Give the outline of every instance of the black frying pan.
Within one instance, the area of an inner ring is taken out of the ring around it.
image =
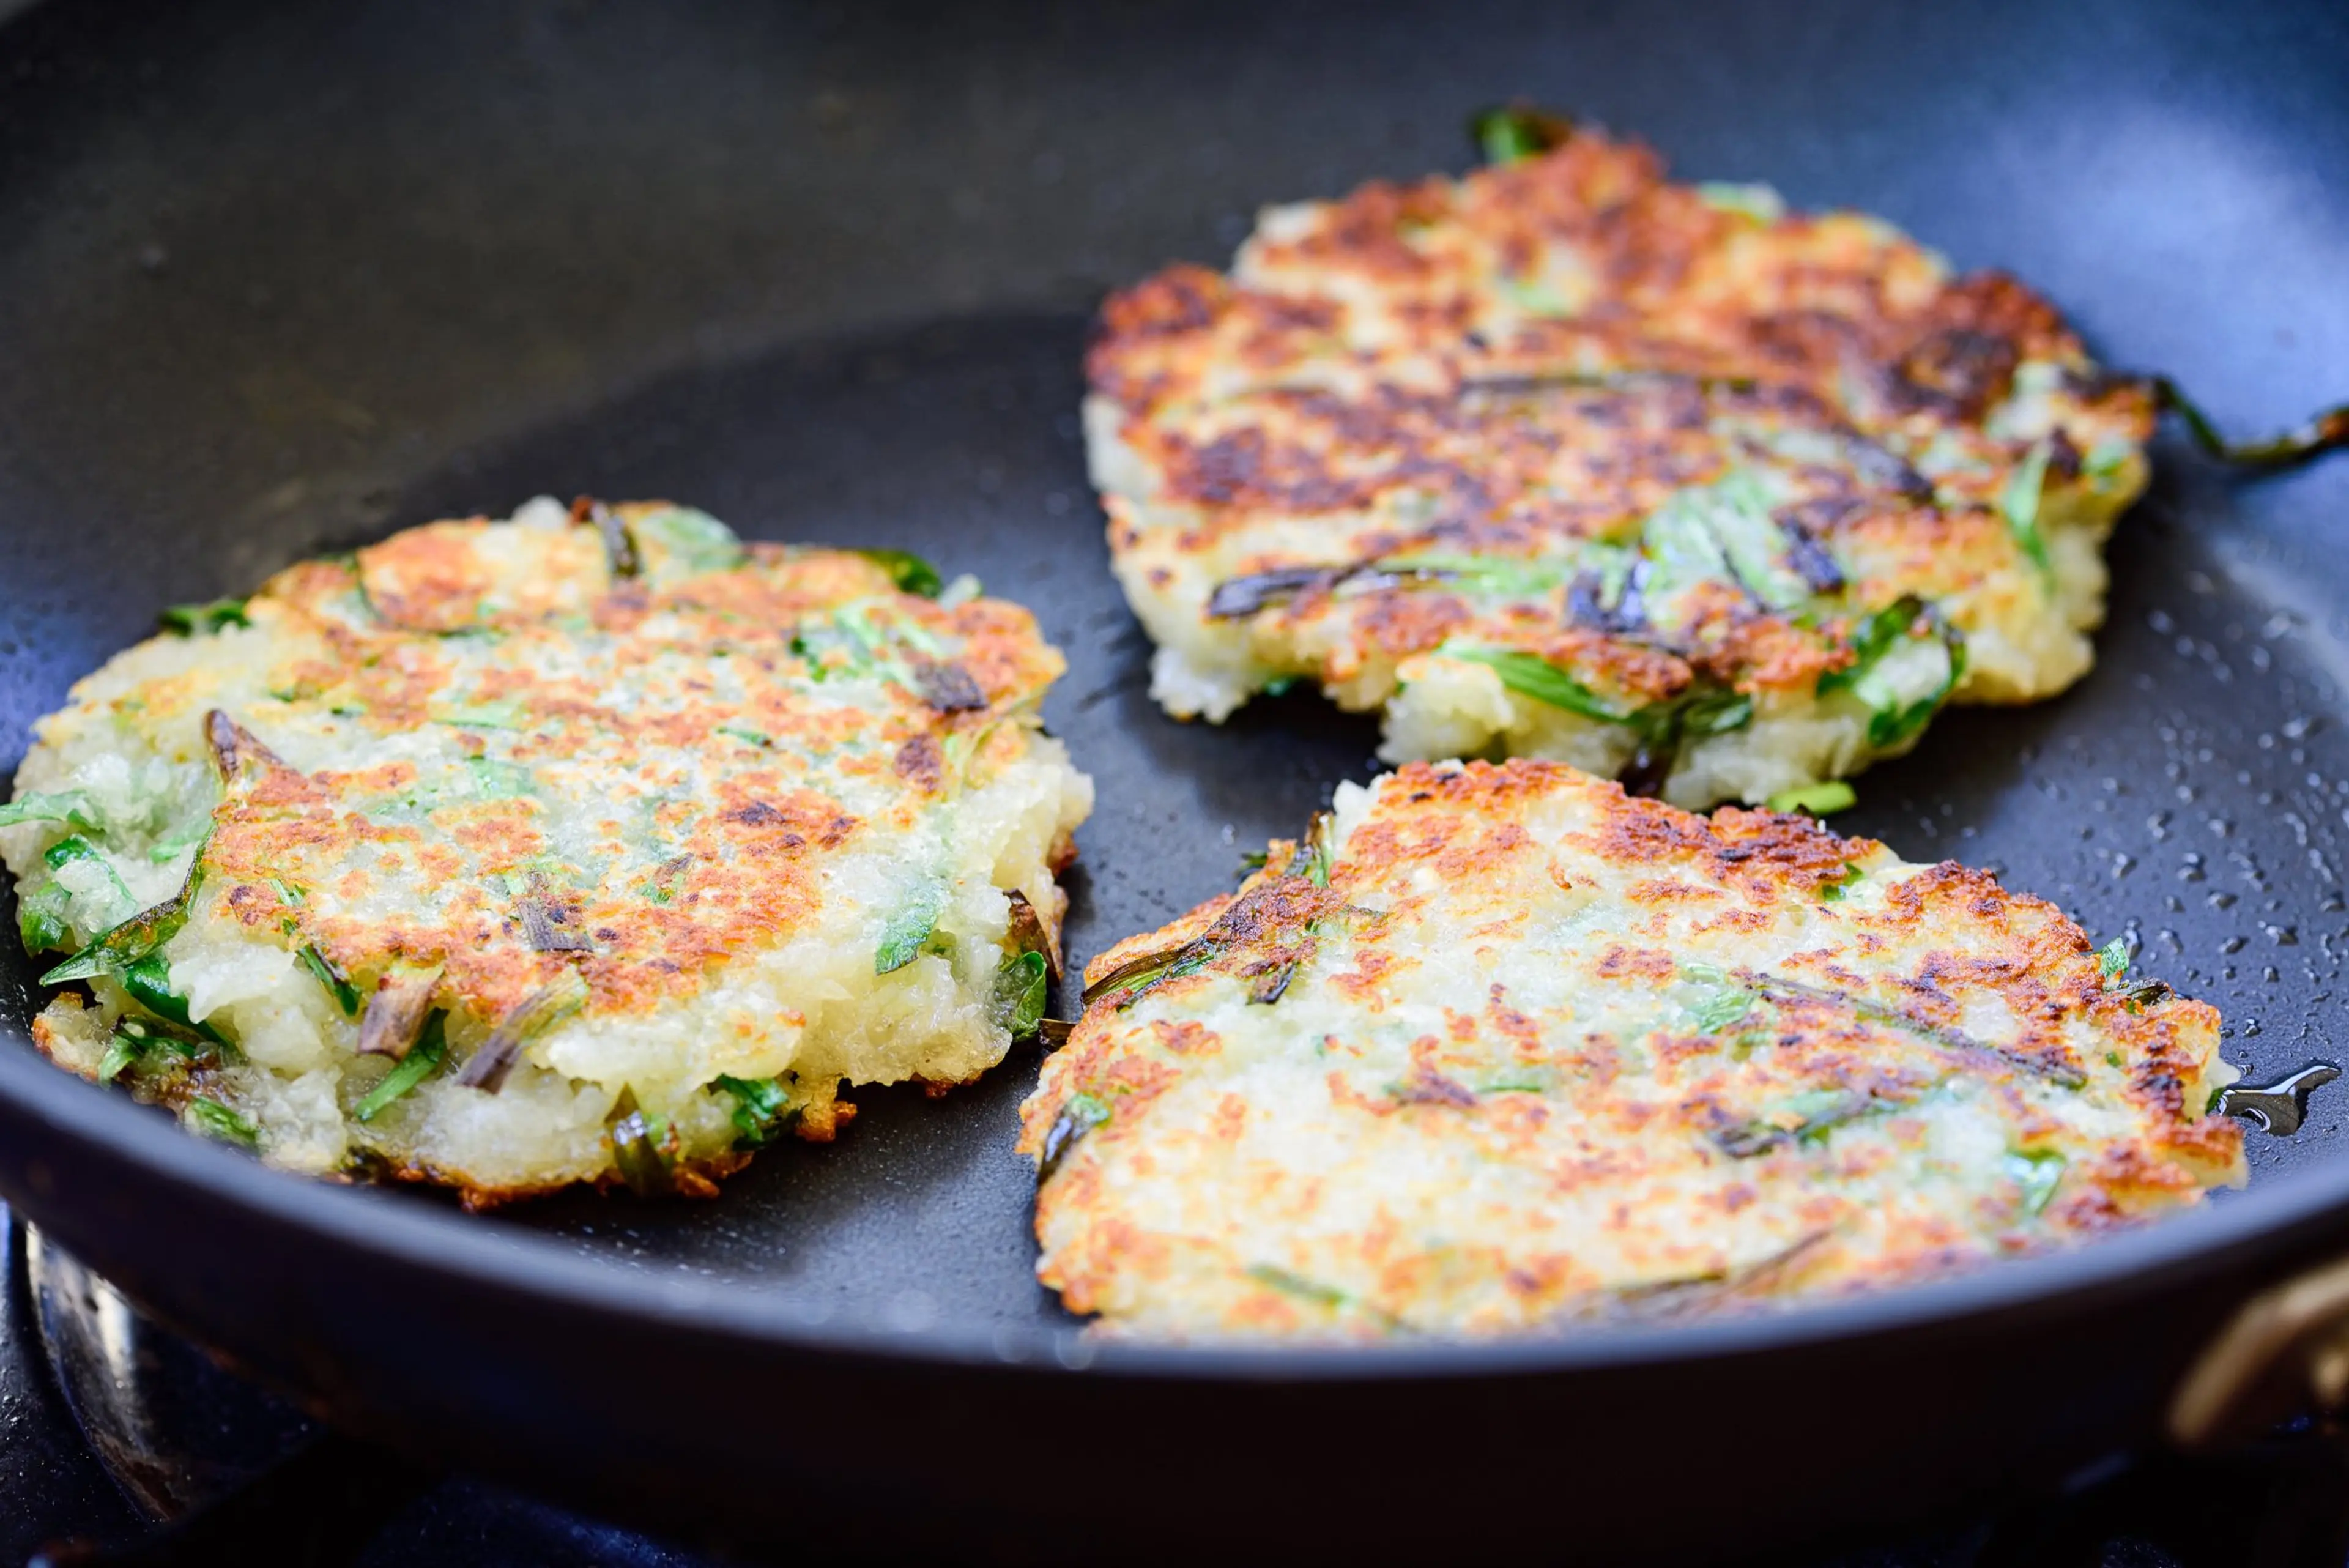
[[[444,514],[503,509],[538,491],[688,498],[765,536],[905,545],[1033,605],[1072,667],[1046,715],[1100,783],[1071,929],[1079,959],[1229,885],[1241,852],[1299,826],[1338,778],[1366,773],[1372,732],[1304,696],[1257,703],[1222,732],[1166,722],[1144,696],[1145,645],[1110,584],[1074,421],[1086,315],[1102,289],[1176,256],[1221,259],[1258,203],[1462,162],[1465,109],[1521,93],[1649,135],[1693,176],[1772,179],[1796,202],[1880,210],[1971,265],[2007,265],[2054,295],[2110,362],[2173,371],[2230,425],[2281,426],[2349,381],[2349,16],[2337,7],[1750,5],[821,9],[546,3],[52,4],[0,30],[0,752],[166,603],[242,590],[285,561]],[[869,1090],[851,1137],[769,1155],[708,1206],[566,1199],[475,1220],[427,1196],[326,1187],[273,1173],[44,1065],[20,1040],[34,992],[12,950],[0,1064],[0,1191],[140,1300],[347,1427],[547,1487],[596,1508],[754,1545],[1076,1560],[1686,1556],[1829,1533],[2063,1478],[2164,1435],[2187,1374],[2253,1292],[2349,1251],[2349,1141],[2324,1097],[2296,1140],[2254,1137],[2251,1190],[2108,1245],[1920,1290],[1752,1321],[1372,1355],[1111,1348],[1088,1343],[1030,1278],[1030,1169],[1009,1148],[1032,1054],[943,1101]],[[2061,701],[1946,717],[1912,758],[1866,775],[1850,825],[1917,858],[1955,854],[2062,901],[2095,933],[2138,932],[2148,968],[2227,1012],[2230,1059],[2274,1076],[2338,1035],[2349,739],[2340,531],[2349,461],[2241,488],[2170,442],[2155,494],[2123,527],[2100,668]],[[2269,1359],[2257,1337],[2202,1376],[2220,1395]]]

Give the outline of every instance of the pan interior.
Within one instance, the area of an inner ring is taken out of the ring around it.
[[[1371,774],[1374,727],[1305,693],[1254,703],[1221,730],[1165,720],[1146,697],[1148,648],[1110,580],[1073,415],[1084,322],[1074,316],[973,318],[786,351],[657,380],[550,423],[418,483],[391,504],[397,522],[511,506],[554,482],[610,497],[667,496],[701,504],[757,537],[900,545],[1030,605],[1071,664],[1045,716],[1098,782],[1100,804],[1071,883],[1073,961],[1232,886],[1244,853],[1300,826],[1338,780]],[[2349,733],[2338,721],[2340,648],[2310,613],[2322,589],[2248,541],[2233,497],[2174,450],[2155,495],[2127,521],[2116,545],[2113,612],[2095,673],[2064,699],[2032,709],[1946,714],[1912,757],[1861,776],[1861,805],[1837,826],[1884,839],[1909,859],[1961,858],[2059,902],[2095,937],[2131,936],[2145,971],[2218,1003],[2229,1020],[2226,1055],[2257,1079],[2324,1054],[2348,921],[2340,883],[2349,791]],[[1067,1321],[1031,1277],[1029,1165],[1011,1152],[1017,1106],[1036,1075],[1033,1049],[1020,1050],[980,1084],[932,1101],[915,1089],[858,1090],[859,1120],[831,1147],[787,1146],[764,1155],[712,1204],[654,1204],[581,1194],[512,1208],[490,1221],[550,1235],[616,1267],[712,1277],[792,1301],[809,1318],[912,1331]],[[2251,1137],[2255,1182],[2327,1154],[2337,1143],[2343,1101],[2322,1093],[2297,1139]]]
[[[1308,693],[1255,703],[1220,731],[1169,722],[1146,700],[1146,648],[1112,585],[1074,425],[1086,303],[1169,258],[1226,254],[1254,206],[1457,161],[1463,109],[1520,90],[1652,139],[1690,178],[1772,178],[1797,202],[1886,212],[1968,265],[2007,264],[2050,291],[2115,363],[2174,369],[2232,424],[2274,423],[2329,390],[2349,358],[2344,209],[2322,152],[2340,144],[2349,32],[2324,6],[2276,7],[2253,26],[2185,5],[2005,4],[1905,15],[1831,0],[1789,14],[1701,0],[1663,31],[1640,8],[1495,7],[1464,28],[1445,6],[629,7],[50,1],[0,33],[0,514],[12,552],[0,608],[0,754],[166,602],[242,590],[286,561],[442,514],[501,510],[542,491],[690,500],[760,536],[904,545],[1031,605],[1072,666],[1046,715],[1102,787],[1072,887],[1074,959],[1229,887],[1243,852],[1299,826],[1339,778],[1366,775],[1374,734]],[[2093,676],[2055,703],[1945,715],[1913,757],[1864,775],[1846,826],[1917,859],[1957,857],[2060,902],[2097,937],[2136,931],[2143,966],[2226,1012],[2228,1059],[2266,1077],[2332,1051],[2343,1019],[2349,568],[2337,547],[2349,461],[2239,490],[2174,445],[2115,543],[2113,610]],[[410,1194],[433,1223],[541,1233],[613,1270],[730,1281],[855,1322],[912,1329],[1064,1322],[1030,1275],[1030,1174],[1009,1142],[1036,1059],[1019,1052],[979,1085],[947,1096],[861,1090],[862,1117],[837,1145],[770,1152],[709,1206],[566,1198],[478,1222]],[[2348,1082],[2322,1093],[2297,1139],[2251,1138],[2254,1189],[2338,1150]],[[0,1023],[20,1030],[36,999],[21,952],[0,938]],[[938,321],[825,339],[830,322]],[[988,314],[1002,301],[1046,302],[1050,314]]]

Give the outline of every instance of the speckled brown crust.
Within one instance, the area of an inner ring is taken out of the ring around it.
[[[1020,1148],[1045,1166],[1037,1209],[1040,1278],[1107,1329],[1161,1334],[1391,1335],[1512,1333],[1614,1316],[1701,1311],[1898,1282],[2085,1240],[2243,1179],[2240,1129],[2203,1108],[2225,1079],[2214,1009],[2106,972],[2083,931],[2054,908],[1957,864],[1906,865],[1876,842],[1839,838],[1804,817],[1729,808],[1698,817],[1549,763],[1419,764],[1340,792],[1326,851],[1283,843],[1240,890],[1096,958],[1085,1012],[1023,1110]]]
[[[640,1105],[667,1168],[650,1185],[705,1196],[769,1134],[827,1139],[854,1112],[834,1099],[841,1080],[971,1082],[1009,1041],[993,999],[999,964],[1029,945],[1055,950],[1066,898],[1052,882],[1091,791],[1038,725],[1035,707],[1064,666],[1023,608],[962,589],[936,600],[899,590],[886,564],[852,551],[741,543],[711,518],[662,503],[563,512],[544,503],[526,522],[442,521],[276,575],[215,636],[146,643],[78,687],[74,705],[46,721],[19,789],[76,801],[75,814],[0,830],[24,891],[67,901],[59,867],[104,867],[122,893],[81,893],[44,945],[99,951],[98,930],[185,880],[184,920],[155,960],[163,1011],[110,961],[86,976],[98,1008],[57,1014],[36,1035],[59,1062],[91,1074],[119,1018],[142,1016],[188,1046],[116,1069],[139,1093],[181,1109],[208,1099],[246,1116],[274,1160],[458,1187],[472,1207],[623,1175],[601,1120]],[[436,1010],[445,1015],[448,1068],[374,1116],[355,1111]],[[502,1160],[493,1116],[546,1137],[543,1158]],[[767,1127],[744,1130],[739,1082],[775,1080]],[[398,1026],[360,1029],[378,996]]]
[[[1671,184],[1649,150],[1589,131],[1547,154],[1450,181],[1371,185],[1338,202],[1268,210],[1228,275],[1180,265],[1111,298],[1089,358],[1088,429],[1118,575],[1164,653],[1156,691],[1172,711],[1219,718],[1252,690],[1283,679],[1311,678],[1350,708],[1385,705],[1450,643],[1519,649],[1550,660],[1606,697],[1655,702],[1700,688],[1756,696],[1765,718],[1809,699],[1820,676],[1846,665],[1863,618],[1911,594],[1940,608],[1973,645],[1958,699],[2024,701],[2062,689],[2086,669],[2105,580],[2096,548],[2142,483],[2154,402],[2143,384],[2102,377],[2051,306],[2002,274],[1950,276],[1940,258],[1884,223],[1855,214],[1785,215],[1756,192]],[[1670,503],[1731,481],[1755,485],[1775,561],[1715,563],[1716,593],[1658,614],[1622,581],[1658,555],[1650,521]],[[2027,529],[2007,516],[2010,482],[2027,460],[2042,476]],[[1462,558],[1542,567],[1532,577],[1476,579]],[[1225,588],[1293,573],[1305,586],[1263,597]],[[1391,732],[1391,761],[1411,753],[1413,739]]]

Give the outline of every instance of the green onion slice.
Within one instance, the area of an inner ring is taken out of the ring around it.
[[[1504,165],[1536,156],[1562,145],[1573,134],[1573,123],[1566,117],[1537,109],[1522,101],[1480,110],[1471,118],[1467,130],[1478,152],[1488,164]]]
[[[439,1068],[446,1058],[445,1012],[435,1010],[425,1022],[415,1043],[383,1078],[354,1106],[352,1115],[361,1122],[370,1121],[388,1106],[407,1095]]]
[[[222,1103],[202,1096],[194,1096],[187,1103],[184,1114],[185,1120],[191,1128],[205,1137],[239,1145],[250,1150],[257,1150],[260,1139],[259,1129],[249,1118]]]

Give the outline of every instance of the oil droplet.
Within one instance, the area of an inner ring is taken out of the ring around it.
[[[2302,1127],[2311,1091],[2341,1077],[2341,1069],[2330,1061],[2315,1061],[2271,1085],[2258,1085],[2240,1083],[2220,1090],[2212,1101],[2212,1109],[2221,1114],[2242,1116],[2254,1122],[2261,1130],[2275,1136],[2292,1136]]]

